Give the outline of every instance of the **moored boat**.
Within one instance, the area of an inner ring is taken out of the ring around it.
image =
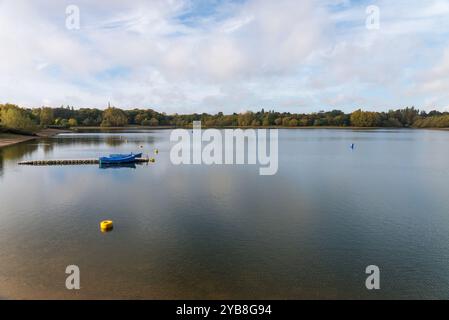
[[[131,153],[129,154],[110,154],[109,157],[126,157],[132,155],[136,156],[134,157],[136,158],[140,158],[142,157],[142,153],[139,153],[135,154]]]
[[[107,157],[100,157],[99,159],[99,163],[102,164],[113,164],[128,163],[132,163],[136,161],[136,158],[140,158],[142,155],[142,153],[135,154],[131,153],[132,154],[112,154]]]

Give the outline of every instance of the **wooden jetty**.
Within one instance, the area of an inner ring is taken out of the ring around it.
[[[52,159],[48,160],[36,160],[24,161],[17,163],[20,165],[32,165],[36,166],[53,165],[82,165],[95,164],[99,164],[99,159],[74,159],[68,160],[70,159],[63,160]],[[152,161],[148,158],[136,158],[135,161],[137,163],[149,162]]]

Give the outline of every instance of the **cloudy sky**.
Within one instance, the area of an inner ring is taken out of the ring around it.
[[[153,0],[142,1],[94,0],[77,1],[21,0],[0,0],[0,103],[8,102],[30,107],[67,105],[104,108],[108,102],[121,108],[148,107],[169,113],[204,112],[237,112],[262,108],[294,112],[308,112],[338,108],[348,112],[360,107],[369,110],[380,110],[413,105],[421,109],[449,110],[449,0],[397,0],[393,1],[315,0]],[[366,8],[372,4],[379,8],[379,29],[374,28],[375,16]],[[70,5],[76,5],[79,10],[79,29],[76,28],[76,13]]]

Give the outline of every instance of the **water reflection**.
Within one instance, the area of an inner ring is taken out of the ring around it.
[[[29,142],[24,142],[18,144],[6,147],[0,149],[0,159],[7,161],[17,160],[22,158],[35,152],[38,148],[38,144]]]
[[[127,168],[136,169],[136,165],[135,163],[131,163],[113,164],[107,164],[103,163],[99,165],[100,170],[101,169],[116,169]],[[143,164],[138,164],[141,165]]]
[[[448,296],[449,274],[447,270],[449,258],[449,184],[447,167],[449,136],[447,132],[415,131],[386,132],[381,130],[365,132],[326,130],[280,130],[279,170],[276,176],[259,176],[255,166],[173,166],[169,158],[169,132],[125,133],[85,133],[78,135],[66,135],[0,150],[4,175],[0,183],[0,296],[22,298],[74,298],[74,293],[65,289],[65,266],[75,263],[81,267],[84,284],[76,298],[221,298],[225,299],[300,298],[374,298],[443,298]],[[89,158],[116,153],[136,152],[139,145],[146,152],[157,147],[160,151],[155,164],[100,168],[96,166],[16,166],[20,158]],[[365,268],[369,263],[381,266],[384,287],[377,294],[364,289]],[[98,221],[112,219],[117,228],[106,236],[98,231]],[[126,142],[114,146],[107,143],[108,136],[118,140],[121,134]],[[357,146],[353,152],[347,148],[353,141]],[[45,148],[44,143],[53,144],[52,148]]]
[[[118,137],[110,136],[105,139],[107,145],[112,147],[119,146],[127,142],[124,141],[126,140],[121,137]]]
[[[0,177],[4,176],[3,175],[4,169],[6,162],[16,161],[25,157],[28,155],[32,154],[38,149],[38,145],[30,142],[24,142],[14,145],[0,148]]]
[[[119,147],[127,145],[132,147],[138,148],[144,144],[154,144],[156,141],[156,137],[142,134],[142,133],[133,135],[113,132],[114,133],[107,133],[103,132],[98,134],[96,133],[65,134],[58,135],[57,144],[70,145],[88,145],[92,146],[101,144],[105,144],[111,147]]]

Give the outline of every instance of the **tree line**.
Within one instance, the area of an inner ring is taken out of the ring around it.
[[[185,114],[168,114],[150,109],[138,109],[124,110],[110,106],[103,110],[92,108],[76,108],[68,106],[63,106],[56,108],[45,107],[37,108],[24,108],[11,104],[0,104],[0,128],[19,130],[26,132],[34,132],[43,127],[53,127],[64,128],[82,126],[121,127],[130,125],[151,126],[167,126],[184,127],[191,126],[193,121],[202,121],[202,125],[206,127],[303,127],[311,126],[354,127],[399,127],[440,128],[449,127],[449,112],[431,111],[427,112],[411,107],[383,112],[363,111],[359,109],[349,114],[339,110],[323,111],[308,114],[302,113],[278,112],[272,110],[266,111],[262,109],[256,112],[249,111],[242,113],[224,114],[220,112],[216,114],[201,113]]]

